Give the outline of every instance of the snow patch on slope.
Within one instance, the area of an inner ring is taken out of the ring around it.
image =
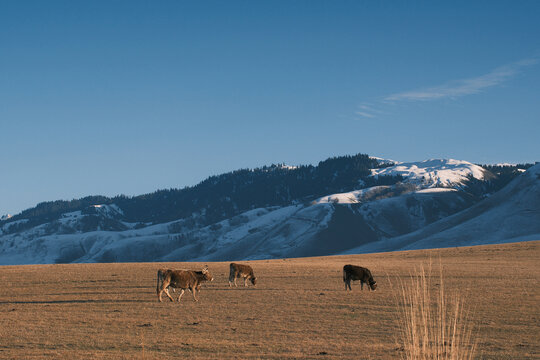
[[[313,204],[335,203],[336,204],[347,204],[360,203],[364,202],[366,197],[370,194],[379,190],[389,188],[389,186],[376,186],[368,188],[344,193],[339,193],[325,196],[318,199],[313,202]]]
[[[313,202],[312,205],[321,204],[359,204],[377,200],[377,194],[381,194],[386,190],[390,190],[394,188],[391,186],[377,186],[368,188],[344,193],[339,193],[325,196],[318,199]],[[432,194],[438,193],[458,191],[458,190],[451,188],[442,188],[436,187],[434,188],[430,188],[411,191],[406,191],[409,192],[423,194],[431,193]],[[387,197],[394,197],[390,195]]]
[[[426,194],[427,193],[434,193],[449,192],[458,191],[458,190],[451,188],[426,188],[428,189],[424,189],[416,191],[416,193]]]
[[[376,157],[370,156],[371,159],[377,160],[380,165],[390,165],[399,164],[400,162],[394,160],[381,158],[380,157]]]
[[[90,207],[92,207],[100,214],[105,216],[112,217],[119,216],[117,215],[123,216],[124,214],[123,210],[115,204],[105,205],[107,204],[97,204]]]
[[[484,179],[486,171],[481,167],[465,161],[450,159],[432,159],[419,162],[402,163],[390,167],[372,170],[372,176],[395,176],[399,175],[404,177],[406,182],[414,183],[424,187],[450,187],[462,185],[471,176],[480,180]]]

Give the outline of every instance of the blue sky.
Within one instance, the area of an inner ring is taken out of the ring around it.
[[[540,1],[391,2],[311,1],[156,1],[0,1],[0,214],[14,214],[43,201],[78,198],[89,195],[136,195],[162,189],[193,185],[209,176],[233,170],[284,162],[291,165],[314,164],[329,157],[362,153],[403,161],[418,161],[430,158],[452,158],[479,163],[540,161]]]

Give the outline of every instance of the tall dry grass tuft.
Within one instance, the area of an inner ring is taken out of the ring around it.
[[[464,304],[464,296],[458,293],[448,294],[445,289],[442,266],[440,268],[439,283],[432,283],[432,268],[430,263],[427,273],[423,266],[411,276],[411,283],[406,283],[400,278],[395,295],[396,303],[399,307],[398,318],[398,343],[402,352],[402,358],[406,359],[445,360],[458,360],[473,359],[476,351],[476,341],[473,337],[473,326],[470,320],[471,314]]]

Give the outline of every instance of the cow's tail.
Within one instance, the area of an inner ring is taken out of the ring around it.
[[[347,273],[344,267],[343,270],[343,281],[346,282],[347,278]]]
[[[156,290],[158,297],[160,292],[160,287],[161,283],[163,280],[163,274],[161,269],[157,271],[157,283]]]
[[[229,278],[229,282],[230,282],[234,281],[235,277],[235,270],[234,263],[230,263],[229,269],[230,267]]]

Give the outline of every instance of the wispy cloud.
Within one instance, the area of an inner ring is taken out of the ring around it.
[[[376,115],[365,112],[361,111],[356,111],[355,114],[361,117],[372,118],[376,117],[374,116]]]
[[[485,89],[498,85],[508,80],[520,72],[522,68],[537,64],[539,60],[538,58],[529,58],[514,63],[499,67],[484,75],[467,79],[463,79],[455,81],[448,82],[444,84],[427,88],[403,92],[390,95],[384,98],[385,101],[423,101],[434,100],[444,98],[455,98],[467,95],[476,94],[481,92]]]
[[[405,101],[409,102],[414,101],[432,101],[447,98],[453,99],[460,97],[479,93],[489,88],[499,85],[515,76],[519,73],[526,67],[535,65],[540,62],[540,56],[537,55],[532,57],[499,67],[483,75],[465,79],[450,81],[440,85],[402,92],[389,95],[370,102],[363,102],[358,105],[355,114],[358,118],[375,118],[379,115],[388,113],[380,109],[387,109],[389,105]]]
[[[355,111],[355,114],[360,117],[369,118],[374,118],[378,115],[383,114],[384,112],[376,108],[370,103],[364,103],[366,102],[362,103],[357,106],[358,110]]]

